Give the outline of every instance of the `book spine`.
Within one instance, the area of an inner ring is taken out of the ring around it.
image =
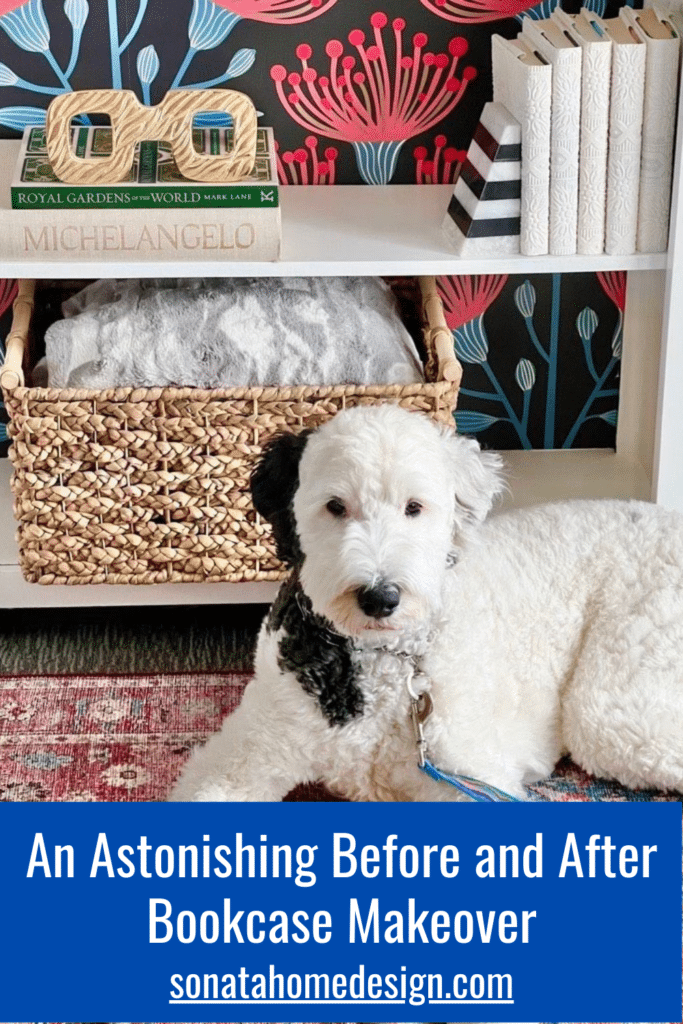
[[[556,46],[551,34],[557,29],[552,19],[536,21],[526,16],[522,22],[522,38],[527,38],[529,44],[541,57],[552,65],[549,208],[549,252],[554,255],[571,255],[577,252],[579,136],[580,126],[582,54],[580,46],[564,47]]]
[[[140,143],[139,152],[139,159],[138,182],[142,185],[155,185],[158,154],[158,142],[151,140],[144,140]]]
[[[88,128],[82,127],[74,130],[73,146],[75,155],[81,158],[85,157],[87,154],[91,130]]]
[[[526,66],[510,51],[502,37],[493,35],[492,42],[494,101],[501,102],[520,123],[522,136],[522,152],[521,173],[522,179],[520,249],[524,255],[545,255],[548,248],[550,161],[551,78],[552,70],[550,65]]]
[[[578,240],[577,250],[579,254],[598,254],[604,252],[605,232],[610,82],[611,74],[611,48],[598,45],[583,47],[581,135],[579,174]]]
[[[638,214],[637,247],[638,252],[658,252],[666,250],[668,239],[669,209],[672,173],[674,132],[679,61],[679,40],[675,38],[670,40],[651,40],[647,42],[639,202]]]
[[[645,68],[645,45],[623,45],[613,42],[611,107],[609,134],[605,252],[614,255],[632,254],[636,251],[640,174]]]
[[[581,50],[564,51],[553,64],[551,142],[550,200],[549,253],[559,255],[569,255],[577,252],[579,139],[581,84]]]
[[[12,211],[7,211],[0,236],[0,259],[7,259],[91,262],[123,261],[127,262],[196,261],[271,261],[279,258],[281,239],[280,210],[193,210],[189,218],[174,211],[156,211],[150,216],[142,218],[138,212],[113,214],[82,211],[67,211],[37,218]]]
[[[230,186],[191,184],[166,185],[82,186],[47,184],[11,185],[11,205],[14,210],[51,210],[106,209],[126,211],[160,209],[249,208],[272,208],[279,206],[279,189],[277,185],[250,185],[235,187]],[[143,171],[143,161],[141,157],[141,175]]]

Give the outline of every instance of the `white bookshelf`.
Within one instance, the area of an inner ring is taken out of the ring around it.
[[[683,511],[683,333],[677,326],[683,322],[683,205],[680,201],[682,132],[679,126],[669,249],[667,253],[613,257],[524,257],[459,259],[451,253],[439,229],[452,190],[450,186],[384,186],[286,187],[282,189],[283,249],[280,263],[248,263],[171,261],[81,262],[27,261],[0,262],[0,277],[69,278],[179,276],[275,276],[510,273],[515,274],[627,270],[629,274],[616,453],[604,450],[544,451],[507,453],[510,494],[503,507],[576,497],[615,497],[653,500]],[[270,584],[193,584],[148,586],[43,586],[24,583],[18,568],[7,461],[0,460],[0,607],[35,608],[52,606],[239,603],[271,601],[276,586]]]
[[[40,278],[137,277],[174,276],[293,276],[514,273],[539,274],[573,270],[664,269],[667,254],[652,254],[615,257],[605,255],[574,257],[546,256],[457,259],[441,235],[440,227],[452,192],[452,185],[390,186],[284,186],[280,189],[283,239],[280,262],[244,262],[175,260],[81,261],[45,261],[32,258],[22,263],[0,261],[0,277],[25,276]]]

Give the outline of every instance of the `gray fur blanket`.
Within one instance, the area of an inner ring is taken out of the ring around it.
[[[424,379],[415,345],[399,317],[396,301],[388,285],[378,278],[288,278],[280,279],[229,279],[96,281],[63,305],[64,317],[46,331],[46,357],[50,387],[189,386],[208,388],[252,385],[410,383]]]

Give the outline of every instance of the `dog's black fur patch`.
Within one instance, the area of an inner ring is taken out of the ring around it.
[[[292,508],[292,502],[299,483],[299,463],[311,430],[305,430],[297,434],[284,433],[274,436],[265,446],[260,460],[251,474],[250,483],[252,498],[255,509],[264,519],[271,523],[278,557],[290,568],[301,566],[303,557]]]
[[[313,611],[310,601],[303,590],[295,571],[282,586],[270,610],[267,622],[267,631],[285,630],[278,644],[279,653],[278,664],[281,670],[293,673],[305,691],[316,699],[323,713],[331,725],[343,725],[362,713],[364,700],[362,692],[356,683],[349,639],[333,631],[328,620]]]

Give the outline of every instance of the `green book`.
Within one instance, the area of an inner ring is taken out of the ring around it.
[[[12,209],[19,210],[119,209],[220,208],[278,207],[280,201],[272,128],[258,128],[255,164],[250,175],[242,181],[222,184],[190,181],[180,174],[168,143],[163,141],[143,141],[136,146],[133,165],[125,181],[104,185],[71,185],[58,180],[50,164],[47,152],[44,127],[25,128],[20,152],[10,189]],[[111,152],[111,127],[76,127],[71,135],[75,155],[82,157],[108,156]],[[208,155],[223,155],[231,150],[233,129],[227,128],[192,129],[195,149]]]

